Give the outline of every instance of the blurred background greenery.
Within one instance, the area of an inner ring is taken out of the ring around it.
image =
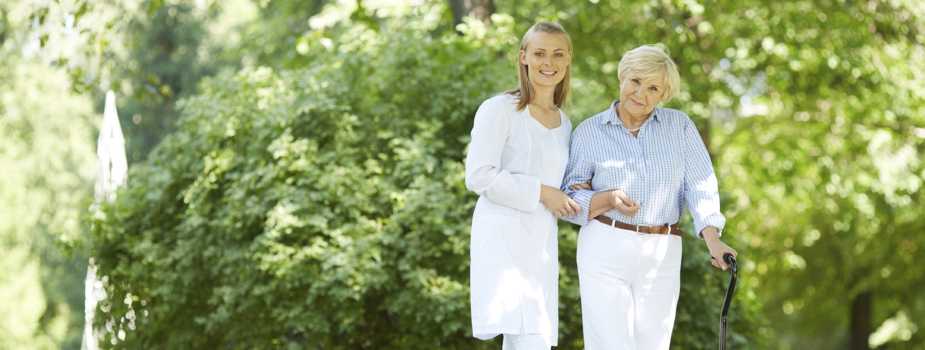
[[[83,281],[88,255],[97,257],[109,296],[97,314],[98,327],[110,327],[103,345],[118,348],[496,349],[500,344],[471,340],[468,315],[468,224],[475,198],[463,186],[461,163],[474,111],[483,99],[515,85],[514,60],[519,36],[536,20],[559,20],[571,34],[574,45],[573,95],[565,110],[576,124],[617,97],[616,67],[622,52],[644,43],[664,42],[682,70],[682,94],[669,105],[693,116],[713,155],[728,220],[726,238],[741,254],[740,286],[732,311],[730,349],[922,349],[925,345],[925,300],[918,288],[925,285],[922,182],[925,177],[925,2],[914,0],[871,1],[521,0],[411,0],[407,1],[239,0],[24,0],[0,2],[0,248],[0,349],[80,348],[83,319]],[[702,243],[686,239],[682,293],[673,345],[677,350],[714,348],[725,275],[709,268]],[[115,90],[130,163],[129,183],[114,204],[89,212],[96,164],[94,154],[105,90]],[[582,348],[574,255],[576,227],[563,223],[560,230],[561,350]]]

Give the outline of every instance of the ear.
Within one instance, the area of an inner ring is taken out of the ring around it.
[[[667,89],[669,88],[663,88],[661,91],[661,92],[658,103],[663,103],[666,99],[667,94],[669,90]]]
[[[519,61],[521,65],[526,65],[526,54],[525,50],[521,49],[520,52],[519,57]]]

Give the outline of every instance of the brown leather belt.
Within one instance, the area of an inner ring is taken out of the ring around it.
[[[609,226],[642,233],[653,234],[671,234],[683,237],[677,224],[658,226],[645,226],[629,224],[613,220],[606,216],[602,215],[595,217],[595,219]]]

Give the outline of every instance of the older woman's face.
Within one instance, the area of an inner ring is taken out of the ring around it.
[[[527,65],[530,82],[536,87],[554,87],[563,80],[567,69],[570,64],[570,55],[568,42],[564,34],[537,32],[532,34],[528,40],[526,47],[520,54],[520,64]]]
[[[642,118],[648,116],[661,100],[665,89],[662,79],[655,77],[643,77],[637,74],[631,73],[623,77],[620,86],[620,110],[635,118]]]

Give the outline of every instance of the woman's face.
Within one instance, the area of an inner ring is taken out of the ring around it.
[[[647,117],[661,100],[665,87],[662,79],[655,77],[643,77],[634,73],[628,73],[621,82],[620,87],[620,100],[621,112],[629,113],[631,117],[638,118]]]
[[[528,75],[530,81],[534,88],[543,87],[554,87],[563,80],[567,69],[570,64],[570,55],[568,42],[564,34],[554,33],[536,32],[531,35],[527,42],[526,48],[520,52],[520,64],[527,65]]]

